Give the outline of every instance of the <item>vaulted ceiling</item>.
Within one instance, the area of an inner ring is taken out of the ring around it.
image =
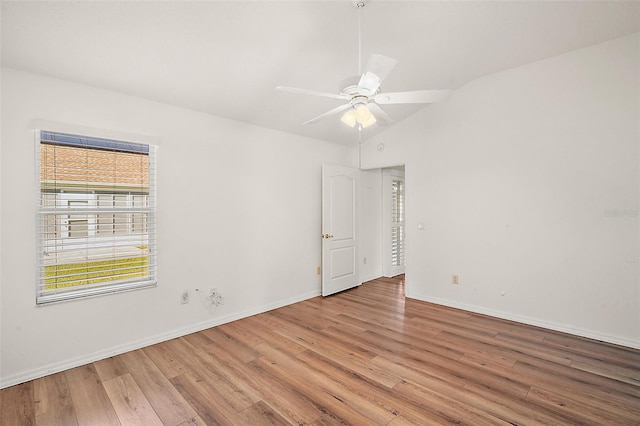
[[[382,86],[383,91],[458,88],[479,77],[640,31],[640,3],[633,1],[381,1],[370,0],[359,10],[352,1],[157,1],[71,1],[2,1],[1,61],[4,66],[52,76],[249,123],[337,143],[355,144],[358,132],[339,122],[339,115],[305,127],[301,123],[339,105],[340,100],[302,96],[273,90],[281,84],[337,94],[343,80],[358,74],[358,13],[361,19],[363,64],[372,52],[398,59],[398,64]],[[396,123],[428,105],[393,105],[384,108]],[[361,134],[364,140],[385,128],[372,125]]]

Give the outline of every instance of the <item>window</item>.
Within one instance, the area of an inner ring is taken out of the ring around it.
[[[382,169],[382,248],[383,246],[382,271],[384,277],[393,277],[405,272],[405,262],[406,258],[405,243],[405,222],[406,188],[404,176],[404,166]]]
[[[392,206],[391,223],[391,265],[394,267],[405,266],[404,253],[404,181],[401,179],[392,179],[392,193],[391,202]]]
[[[36,134],[38,176],[37,237],[38,262],[36,302],[42,304],[156,285],[155,148],[150,145],[38,130]]]

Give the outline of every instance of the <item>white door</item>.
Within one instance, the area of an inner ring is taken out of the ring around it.
[[[405,216],[404,212],[405,200],[405,191],[404,168],[384,169],[383,172],[383,243],[383,251],[384,255],[383,264],[383,276],[388,277],[392,277],[405,273]]]
[[[340,166],[322,165],[322,295],[325,296],[360,285],[358,256],[359,232],[358,226],[359,208],[359,170]]]

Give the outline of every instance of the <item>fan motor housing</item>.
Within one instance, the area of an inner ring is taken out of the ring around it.
[[[376,95],[379,91],[379,89],[374,93],[369,94],[367,93],[363,93],[362,88],[358,87],[359,77],[355,77],[348,79],[343,82],[343,88],[340,93],[352,97],[352,103],[365,103],[370,98]],[[357,98],[361,98],[359,102],[354,102]]]

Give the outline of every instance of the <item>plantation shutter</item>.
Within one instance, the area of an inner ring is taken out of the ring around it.
[[[392,213],[391,218],[392,222],[391,229],[391,265],[395,267],[405,265],[404,255],[404,181],[394,179],[392,182]]]
[[[155,178],[156,172],[155,147],[151,145],[46,131],[36,131],[38,196],[37,207],[37,275],[36,302],[42,304],[156,285],[156,197]]]

